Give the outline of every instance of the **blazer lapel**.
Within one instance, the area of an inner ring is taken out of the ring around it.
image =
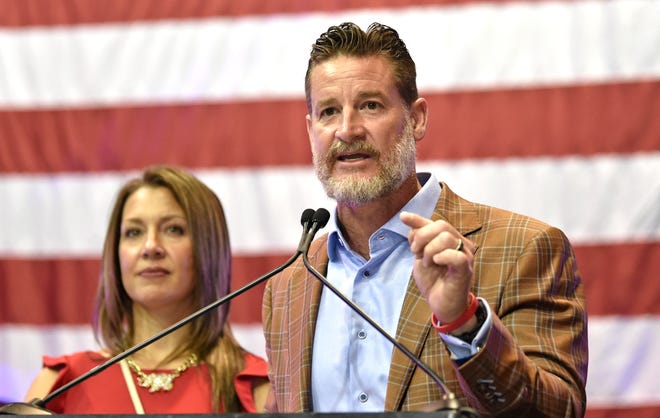
[[[425,300],[421,295],[412,277],[410,277],[397,328],[396,339],[416,357],[420,358],[422,352],[432,328],[430,321],[431,312]],[[431,220],[445,220],[454,226],[462,235],[466,236],[480,228],[481,224],[477,211],[470,202],[464,200],[451,191],[446,184],[441,183],[442,189],[441,196],[437,203]],[[385,410],[400,410],[406,392],[409,387],[416,366],[406,355],[394,347],[389,373],[385,405]]]
[[[301,358],[293,361],[292,366],[298,365],[301,367],[291,367],[292,374],[291,382],[299,382],[299,391],[292,390],[292,395],[299,398],[300,408],[288,409],[296,411],[310,411],[312,406],[311,401],[311,370],[313,339],[320,301],[322,283],[310,273],[306,269],[300,261],[299,278],[293,282],[290,310],[292,324],[298,324],[290,327],[290,339],[297,342],[291,347],[301,347],[300,354]],[[309,257],[310,264],[322,274],[325,275],[327,271],[328,258],[326,245],[327,235],[315,241],[310,248]]]
[[[411,279],[408,284],[402,308],[402,314],[399,319],[396,336],[396,340],[401,344],[417,358],[419,358],[431,328],[429,319],[431,315],[430,309],[417,288],[415,282]],[[385,410],[399,410],[416,366],[402,351],[395,347],[392,353],[385,403]]]

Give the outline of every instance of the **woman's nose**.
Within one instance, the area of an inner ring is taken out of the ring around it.
[[[142,256],[145,258],[159,257],[163,255],[164,251],[159,238],[156,233],[149,233],[144,243],[142,252]]]

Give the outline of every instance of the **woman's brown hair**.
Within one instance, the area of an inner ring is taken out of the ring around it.
[[[133,341],[134,330],[133,325],[132,302],[122,284],[118,250],[123,209],[128,198],[137,190],[144,187],[164,187],[170,191],[184,212],[193,242],[193,260],[196,282],[194,297],[198,310],[229,293],[231,273],[231,251],[227,226],[221,202],[211,189],[191,174],[180,168],[160,165],[147,168],[140,177],[129,181],[119,190],[110,217],[103,248],[100,278],[94,312],[93,327],[96,340],[113,355],[118,355],[138,342]],[[234,386],[234,377],[244,366],[243,351],[233,336],[227,320],[229,304],[224,305],[199,317],[191,323],[189,339],[169,358],[174,358],[185,353],[195,353],[208,365],[212,380],[214,410],[221,412],[239,412],[239,404]]]

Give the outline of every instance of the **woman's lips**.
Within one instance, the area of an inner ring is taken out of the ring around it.
[[[166,268],[154,267],[149,267],[151,268],[146,268],[144,269],[139,272],[139,276],[144,277],[161,277],[169,274],[169,270],[165,269]]]

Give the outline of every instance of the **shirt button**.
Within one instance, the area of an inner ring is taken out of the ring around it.
[[[357,335],[359,339],[365,339],[367,336],[367,332],[365,330],[362,330],[358,331]]]
[[[367,402],[368,398],[368,395],[365,393],[363,392],[359,394],[358,399],[361,403],[363,403]]]
[[[368,276],[369,278],[371,274],[370,271],[367,270],[363,272],[363,276],[368,278]]]
[[[385,234],[379,234],[377,237],[378,240],[382,240],[385,239]]]

